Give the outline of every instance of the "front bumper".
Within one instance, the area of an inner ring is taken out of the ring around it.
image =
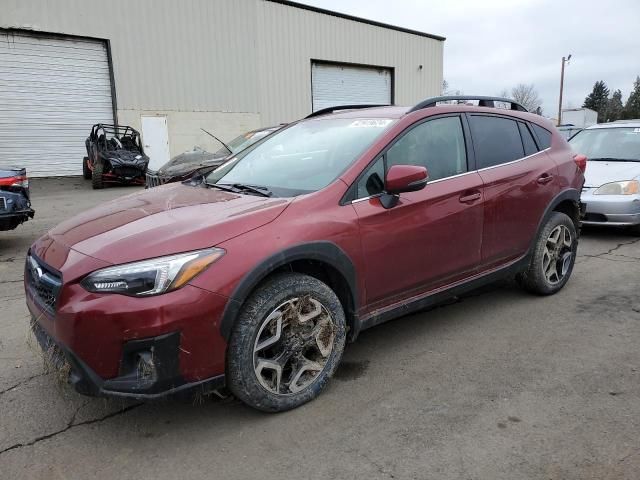
[[[157,337],[131,341],[124,344],[124,353],[121,365],[122,374],[112,379],[103,379],[97,374],[71,350],[55,342],[36,321],[32,319],[32,330],[49,364],[60,371],[68,371],[68,380],[78,393],[90,396],[125,398],[140,400],[151,400],[196,392],[209,393],[225,386],[225,374],[193,382],[186,382],[179,372],[178,357],[180,334],[176,332]],[[147,365],[151,365],[154,371],[150,371],[146,365],[142,372],[138,364],[149,353]],[[68,370],[64,369],[68,364]]]
[[[29,219],[34,217],[35,213],[31,206],[29,198],[24,194],[20,192],[16,192],[0,190],[0,230],[10,230]]]
[[[35,259],[37,265],[31,265],[29,259],[25,271],[26,303],[32,317],[32,328],[45,352],[52,348],[71,366],[69,380],[81,394],[151,399],[197,388],[208,390],[219,388],[224,382],[226,342],[220,333],[220,320],[228,298],[190,285],[166,294],[140,298],[114,294],[93,294],[78,285],[89,269],[94,270],[100,263],[71,250],[63,252],[66,264],[54,263],[56,270],[31,252],[29,258]],[[55,259],[54,249],[61,248],[57,243],[45,253],[45,258]],[[84,265],[79,276],[76,270],[80,264]]]
[[[586,206],[586,211],[582,223],[586,225],[597,225],[620,226],[622,227],[640,225],[640,195],[593,195],[594,189],[584,188],[580,199]]]

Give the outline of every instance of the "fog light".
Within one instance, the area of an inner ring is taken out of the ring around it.
[[[153,351],[147,351],[145,352],[141,352],[137,354],[137,376],[140,381],[152,383],[156,381],[158,377],[157,374],[157,370],[153,358]]]

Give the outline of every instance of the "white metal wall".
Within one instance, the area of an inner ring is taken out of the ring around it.
[[[307,10],[268,1],[257,0],[257,32],[259,40],[256,45],[259,53],[257,60],[259,67],[259,109],[264,124],[272,124],[302,117],[310,113],[312,108],[311,79],[311,65],[313,60],[319,61],[336,62],[394,68],[394,103],[401,105],[412,105],[428,97],[440,94],[443,75],[443,42],[435,39]]]
[[[106,48],[103,42],[55,38],[26,34],[0,33],[0,164],[27,167],[29,175],[37,176],[78,175],[82,173],[82,160],[85,154],[84,142],[93,123],[113,123],[113,109],[109,69]]]
[[[384,68],[378,68],[313,62],[312,67],[312,106],[314,111],[338,105],[377,104],[392,104],[392,73],[390,69]]]
[[[168,117],[171,151],[172,156],[191,146],[201,127],[213,129],[227,140],[250,128],[294,120],[310,113],[312,108],[311,83],[311,64],[313,60],[368,65],[394,68],[394,103],[409,105],[441,92],[443,41],[265,0],[112,0],[106,3],[102,0],[0,0],[0,28],[31,30],[106,39],[110,42],[119,121],[139,126],[140,115],[164,114]]]

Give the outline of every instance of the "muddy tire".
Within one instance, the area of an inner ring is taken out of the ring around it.
[[[257,289],[245,303],[233,328],[227,352],[227,385],[234,395],[249,406],[267,412],[281,412],[300,406],[319,395],[337,368],[343,353],[346,334],[346,323],[343,308],[337,296],[326,284],[311,276],[294,273],[274,275]]]
[[[575,263],[578,243],[578,237],[574,223],[565,213],[553,212],[546,224],[542,229],[536,242],[531,260],[527,270],[517,275],[516,280],[527,291],[540,295],[551,295],[562,289],[570,277]]]
[[[92,172],[89,168],[88,165],[88,157],[84,157],[83,160],[83,164],[82,168],[83,174],[83,179],[88,180],[92,178]]]
[[[91,177],[93,189],[101,189],[104,187],[103,178],[103,170],[104,166],[103,163],[98,161],[94,165]]]

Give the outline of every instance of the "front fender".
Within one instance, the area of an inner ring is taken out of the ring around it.
[[[297,260],[311,260],[326,263],[335,269],[342,275],[349,287],[354,304],[352,308],[354,313],[358,310],[357,280],[355,267],[347,254],[333,242],[325,241],[319,241],[300,244],[287,248],[264,259],[242,278],[234,290],[226,306],[221,320],[220,327],[222,336],[228,341],[234,324],[242,306],[256,286],[269,275],[281,267]]]

